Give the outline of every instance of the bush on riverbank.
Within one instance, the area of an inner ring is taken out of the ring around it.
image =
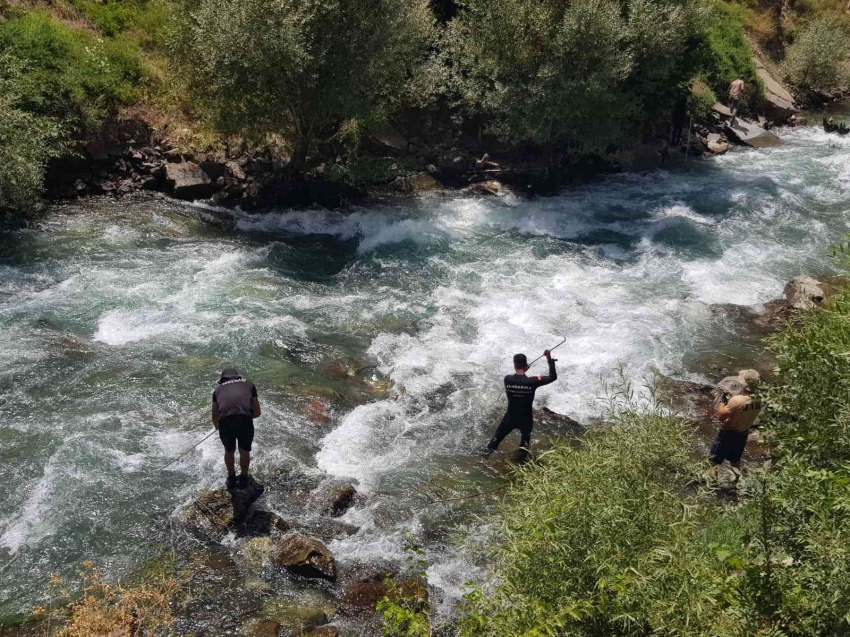
[[[778,460],[750,470],[740,488],[740,504],[723,504],[696,486],[707,471],[704,446],[685,422],[652,412],[619,411],[608,429],[594,431],[576,448],[562,445],[543,457],[540,464],[519,471],[518,479],[494,520],[496,542],[491,554],[493,586],[474,590],[466,597],[461,627],[463,636],[564,634],[592,636],[629,635],[818,637],[850,634],[850,551],[845,540],[850,533],[850,474],[847,406],[850,402],[847,323],[850,318],[850,288],[845,288],[823,308],[808,312],[770,341],[779,362],[778,379],[761,389],[769,402],[764,420],[780,454]]]
[[[8,55],[0,54],[0,168],[0,214],[4,210],[19,212],[29,211],[38,203],[42,188],[42,176],[48,161],[62,152],[63,126],[55,119],[36,115],[21,108],[21,94],[24,90],[22,74],[23,66],[20,61]]]
[[[793,84],[804,92],[827,94],[850,85],[850,30],[844,28],[836,22],[824,18],[813,22],[806,28],[789,48],[783,67],[784,73]]]

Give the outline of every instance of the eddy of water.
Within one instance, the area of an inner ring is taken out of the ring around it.
[[[646,176],[621,175],[547,199],[442,197],[346,214],[313,211],[236,214],[235,230],[214,229],[197,220],[197,208],[157,200],[84,202],[56,208],[31,228],[0,234],[0,568],[14,559],[0,579],[0,617],[26,612],[44,599],[50,572],[72,573],[88,558],[116,578],[151,556],[168,520],[184,503],[223,480],[220,446],[215,436],[165,472],[155,471],[208,430],[210,393],[221,367],[233,364],[258,385],[264,414],[257,422],[257,475],[282,467],[308,475],[328,474],[357,480],[366,499],[345,516],[360,531],[329,546],[342,562],[399,557],[404,529],[426,529],[433,521],[421,495],[434,480],[486,476],[486,463],[474,455],[495,427],[493,399],[516,351],[536,357],[563,332],[569,340],[559,351],[559,381],[538,392],[538,404],[582,420],[597,414],[600,380],[618,366],[637,379],[652,368],[697,379],[712,364],[734,367],[760,347],[739,336],[712,304],[759,304],[778,296],[788,278],[829,268],[827,248],[847,233],[850,205],[850,141],[805,128],[783,132],[779,149],[741,151]],[[430,581],[448,601],[475,572],[438,538],[429,543]],[[312,399],[330,406],[326,423],[305,416]]]

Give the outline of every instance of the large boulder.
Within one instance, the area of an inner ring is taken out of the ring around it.
[[[800,310],[806,310],[811,309],[821,304],[827,296],[824,284],[810,277],[796,277],[787,283],[783,291],[787,303],[790,308]]]
[[[310,578],[322,578],[334,581],[337,574],[335,561],[330,551],[323,543],[318,540],[292,533],[282,537],[277,544],[274,559],[275,564],[283,567],[295,574]]]
[[[787,89],[773,77],[759,58],[755,56],[754,61],[758,75],[764,85],[765,107],[765,115],[769,121],[783,121],[788,119],[799,111],[795,106],[793,97]]]
[[[728,142],[718,133],[710,133],[706,139],[706,145],[709,151],[713,154],[723,154],[727,152],[729,148]]]
[[[185,162],[181,163],[165,163],[165,177],[170,191],[175,198],[190,200],[207,198],[216,192],[219,188],[202,169],[199,165],[192,162]]]
[[[752,121],[736,118],[734,126],[727,122],[724,129],[728,138],[730,138],[741,144],[755,148],[765,148],[778,146],[780,143],[780,138],[772,132],[766,130]]]

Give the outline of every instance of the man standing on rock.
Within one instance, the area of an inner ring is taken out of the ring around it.
[[[715,413],[721,424],[720,429],[711,449],[710,456],[712,471],[716,479],[719,466],[726,460],[730,461],[736,484],[740,477],[740,461],[745,448],[750,430],[764,405],[762,402],[753,400],[753,393],[761,377],[756,370],[742,370],[737,379],[724,379],[718,387],[719,395],[715,407]]]
[[[742,78],[739,77],[730,84],[728,98],[731,115],[730,126],[734,126],[736,120],[736,116],[738,111],[739,103],[743,95],[745,88],[745,84]]]
[[[254,384],[242,378],[235,369],[229,368],[223,370],[212,396],[212,421],[218,432],[225,449],[224,460],[228,475],[226,485],[228,489],[247,488],[249,484],[249,475],[250,455],[254,433],[253,419],[260,417],[261,413],[257,390]],[[235,453],[237,442],[240,453],[240,475],[237,482],[235,471]]]
[[[544,354],[547,360],[549,369],[549,375],[529,377],[525,374],[529,368],[526,356],[522,354],[516,354],[513,358],[515,374],[505,376],[504,381],[508,402],[508,409],[496,431],[485,452],[486,457],[493,453],[505,437],[515,429],[519,429],[521,433],[521,449],[527,453],[530,449],[530,441],[533,424],[533,414],[532,410],[535,393],[537,388],[554,382],[557,378],[555,364],[556,360],[552,359],[550,350],[545,350]]]

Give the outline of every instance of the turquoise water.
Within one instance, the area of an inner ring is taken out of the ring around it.
[[[234,214],[235,227],[220,230],[198,220],[199,207],[152,199],[84,202],[55,208],[33,228],[0,234],[0,567],[14,559],[0,578],[0,616],[26,612],[43,600],[50,572],[74,573],[83,559],[93,559],[111,577],[119,577],[155,553],[187,501],[223,479],[219,444],[214,437],[165,472],[156,470],[205,434],[211,393],[219,369],[232,363],[258,384],[265,414],[257,423],[257,475],[282,467],[319,479],[325,474],[356,479],[365,498],[343,518],[361,530],[329,545],[343,564],[401,555],[404,530],[422,531],[464,517],[461,510],[426,508],[423,494],[434,481],[487,480],[493,469],[473,454],[491,433],[500,380],[517,350],[536,356],[565,333],[569,341],[559,352],[560,380],[539,392],[538,403],[583,421],[599,412],[600,380],[618,366],[637,379],[653,368],[697,380],[713,365],[732,367],[757,355],[759,345],[710,308],[717,303],[760,304],[778,296],[790,276],[829,269],[828,247],[847,233],[850,219],[850,141],[809,128],[784,131],[782,147],[763,151],[735,149],[726,155],[647,176],[619,176],[548,199],[442,197],[348,214],[308,211]],[[429,543],[430,580],[447,606],[476,570],[439,538]],[[307,417],[310,401],[326,403],[330,419],[318,423]]]

